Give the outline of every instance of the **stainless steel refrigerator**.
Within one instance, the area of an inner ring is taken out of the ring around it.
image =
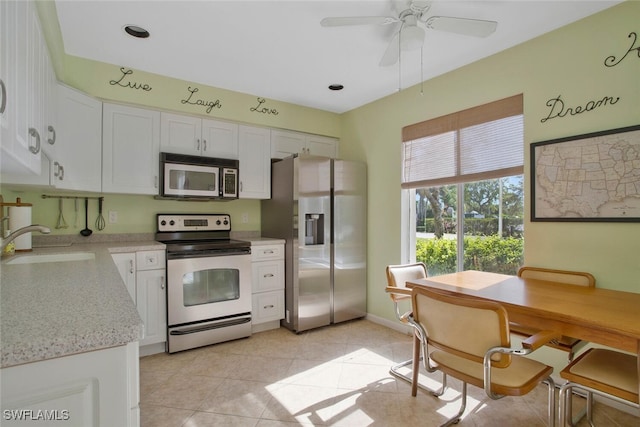
[[[367,200],[366,164],[309,155],[299,155],[281,160],[272,164],[272,198],[261,202],[261,226],[262,236],[285,239],[285,318],[281,321],[282,325],[296,332],[366,316],[366,266]]]

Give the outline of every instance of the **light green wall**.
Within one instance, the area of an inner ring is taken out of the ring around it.
[[[533,142],[640,124],[640,59],[635,51],[616,67],[608,68],[603,65],[604,59],[610,55],[622,56],[630,47],[629,33],[633,31],[640,35],[640,2],[627,2],[531,41],[424,83],[424,95],[420,96],[420,88],[416,86],[342,115],[342,156],[348,158],[364,158],[368,164],[369,201],[368,312],[389,319],[394,319],[392,305],[383,289],[385,284],[384,266],[407,261],[401,259],[401,212],[400,208],[401,146],[401,130],[404,126],[520,93],[524,93],[525,139],[525,188],[529,189],[529,144]],[[530,265],[589,271],[595,275],[599,287],[640,292],[640,223],[553,223],[529,222],[530,202],[528,192],[525,201],[525,261]],[[546,101],[561,94],[568,106],[576,106],[608,96],[621,97],[617,104],[578,115],[541,122],[549,113]]]
[[[233,93],[206,87],[206,95],[228,99],[229,110],[221,111],[219,117],[262,125],[287,128],[341,137],[340,153],[343,158],[364,160],[368,163],[369,195],[368,312],[391,320],[395,318],[389,298],[384,292],[386,265],[400,262],[401,220],[400,216],[401,128],[407,125],[520,93],[524,93],[525,135],[525,186],[529,186],[529,144],[533,142],[638,124],[640,120],[640,61],[636,51],[614,68],[604,67],[603,62],[608,55],[623,55],[630,47],[629,32],[639,33],[640,2],[630,1],[531,41],[424,83],[424,95],[420,95],[419,86],[411,88],[339,116],[315,110],[277,103],[277,122],[267,117],[258,118],[246,110],[256,96]],[[640,292],[640,223],[532,223],[527,218],[525,225],[525,256],[527,264],[588,271],[594,274],[600,287]],[[132,223],[106,227],[109,232],[153,232],[152,214],[161,211],[221,211],[230,213],[235,217],[246,210],[250,213],[250,224],[234,224],[234,230],[249,230],[259,228],[259,203],[255,201],[237,201],[222,203],[188,203],[157,201],[149,197],[116,196],[106,195],[105,209],[117,209],[122,222],[126,219]],[[132,91],[109,92],[105,85],[118,67],[65,57],[63,73],[66,81],[98,97],[189,112],[163,97],[145,97]],[[621,97],[616,105],[577,115],[540,122],[548,113],[546,101],[561,94],[568,106],[577,106],[606,96]],[[135,71],[139,79],[172,94],[181,93],[185,82]],[[46,211],[33,218],[51,224],[55,223],[56,203],[38,202]],[[23,198],[34,203],[42,192],[28,192]],[[16,195],[2,191],[6,201]],[[525,207],[527,214],[531,203],[527,195]]]
[[[213,202],[190,202],[166,200],[156,200],[151,196],[126,195],[114,194],[100,194],[104,196],[103,213],[106,223],[104,231],[98,231],[94,226],[98,213],[97,200],[89,200],[89,228],[93,230],[93,234],[152,233],[156,231],[155,217],[156,213],[222,213],[231,215],[232,221],[232,230],[237,231],[260,231],[260,202],[256,200],[240,200]],[[7,188],[3,186],[1,190],[5,202],[14,202],[17,197],[21,198],[21,203],[33,203],[32,216],[32,222],[46,225],[52,228],[52,234],[59,235],[78,234],[80,230],[84,229],[84,201],[79,199],[77,226],[73,227],[76,217],[74,200],[70,199],[63,200],[63,206],[64,218],[69,227],[65,229],[55,229],[58,217],[58,199],[42,199],[41,194],[52,195],[60,194],[95,197],[99,194],[83,193],[42,189],[40,191],[24,190],[15,187]],[[114,224],[109,223],[108,215],[110,211],[117,211],[118,222]],[[242,223],[241,219],[245,212],[248,216],[248,223]]]

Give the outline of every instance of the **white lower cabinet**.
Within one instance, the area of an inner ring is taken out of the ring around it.
[[[284,289],[285,285],[284,268],[284,244],[254,245],[252,247],[252,332],[258,332],[279,327],[279,320],[284,318]]]
[[[144,324],[144,337],[140,342],[141,346],[163,342],[166,342],[167,323],[166,314],[166,300],[165,269],[159,270],[138,271],[136,274],[136,298],[138,311]]]
[[[113,253],[112,257],[142,320],[144,325],[144,337],[140,342],[140,347],[159,344],[166,342],[167,323],[166,312],[166,277],[165,250],[155,250],[153,251],[141,251],[126,253]],[[151,350],[151,352],[145,351],[143,355],[164,351],[162,346],[156,346],[158,351]]]
[[[67,427],[83,427],[116,426],[136,427],[140,425],[139,394],[139,362],[137,341],[126,345],[62,357],[0,369],[2,404],[2,427],[17,426],[60,425]]]
[[[112,258],[131,297],[135,305],[136,303],[136,253],[112,253]]]

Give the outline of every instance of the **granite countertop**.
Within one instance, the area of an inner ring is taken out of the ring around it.
[[[0,368],[123,345],[140,340],[143,334],[143,323],[111,257],[111,253],[132,252],[143,250],[164,250],[164,245],[153,240],[128,242],[121,241],[82,243],[44,248],[36,248],[31,252],[13,255],[2,259],[0,277]],[[69,253],[90,252],[95,254],[95,259],[80,261],[71,261],[8,265],[11,260],[31,255]]]
[[[263,237],[251,237],[249,238],[245,238],[244,240],[250,241],[253,247],[254,246],[266,245],[279,244],[285,244],[285,240],[284,239],[280,239]]]

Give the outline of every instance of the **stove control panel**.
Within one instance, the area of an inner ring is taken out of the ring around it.
[[[231,231],[231,225],[230,216],[226,214],[157,214],[157,228],[158,232],[172,232],[195,231]]]

